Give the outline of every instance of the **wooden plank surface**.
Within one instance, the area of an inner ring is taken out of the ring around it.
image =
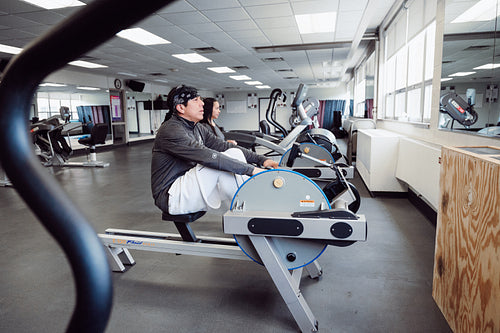
[[[442,147],[440,184],[441,192],[438,217],[433,282],[433,297],[454,332],[500,332],[500,160],[455,148]]]

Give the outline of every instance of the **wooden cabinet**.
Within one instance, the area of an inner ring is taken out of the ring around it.
[[[440,191],[433,279],[433,297],[454,332],[500,332],[500,147],[463,147],[457,148],[443,147],[441,157]]]

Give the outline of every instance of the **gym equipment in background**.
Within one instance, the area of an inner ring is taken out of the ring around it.
[[[478,113],[474,110],[473,105],[463,100],[460,96],[453,92],[449,92],[440,97],[440,111],[449,115],[452,119],[452,123],[450,129],[453,129],[454,122],[457,121],[465,127],[468,128],[472,125],[477,122],[478,118]],[[468,92],[468,99],[471,103],[475,103],[475,93],[471,92]]]
[[[30,132],[32,136],[32,140],[35,147],[35,151],[44,166],[65,167],[63,166],[80,167],[108,167],[109,163],[97,161],[96,154],[96,144],[104,144],[108,133],[108,125],[103,123],[97,124],[84,124],[91,127],[90,134],[79,139],[78,142],[87,147],[90,151],[86,162],[69,162],[68,160],[73,154],[73,150],[68,141],[71,143],[69,133],[76,128],[82,127],[82,123],[70,123],[71,114],[67,107],[60,107],[60,116],[54,116],[44,120],[32,123],[30,127]],[[67,140],[63,134],[65,131],[67,134]]]

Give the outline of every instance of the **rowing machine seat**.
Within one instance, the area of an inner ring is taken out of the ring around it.
[[[162,213],[162,220],[174,222],[177,229],[183,240],[189,242],[199,242],[195,235],[193,231],[189,225],[189,223],[194,222],[203,216],[207,211],[199,211],[192,213],[177,215],[172,215],[165,212]]]

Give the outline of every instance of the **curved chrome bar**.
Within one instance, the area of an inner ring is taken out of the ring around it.
[[[10,62],[0,84],[0,147],[0,156],[2,165],[15,188],[62,248],[70,262],[77,290],[75,309],[67,328],[67,332],[101,332],[105,330],[112,306],[112,286],[111,273],[103,247],[93,229],[83,214],[53,178],[45,171],[36,157],[29,137],[28,122],[31,101],[39,83],[49,74],[114,36],[118,32],[166,5],[172,1],[164,0],[133,1],[129,0],[100,0],[93,2],[62,22],[42,37],[34,41]]]

